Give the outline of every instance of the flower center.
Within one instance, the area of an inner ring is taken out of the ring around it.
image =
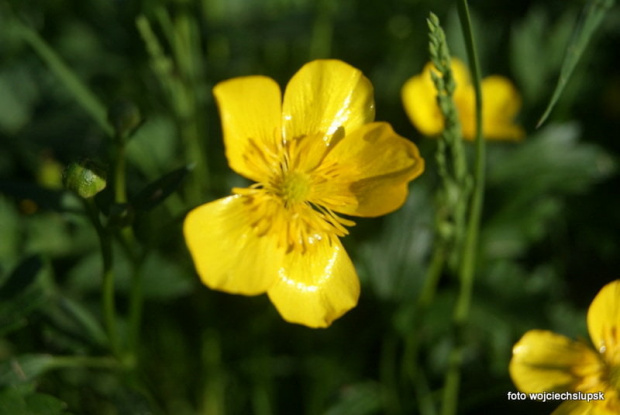
[[[285,174],[280,187],[280,194],[286,205],[294,204],[306,201],[310,192],[311,187],[310,178],[307,174],[293,171]]]
[[[327,151],[321,136],[303,136],[292,140],[280,142],[276,152],[268,153],[250,139],[250,144],[260,158],[266,180],[252,185],[248,188],[234,188],[233,192],[244,197],[251,226],[259,237],[267,236],[275,238],[277,246],[289,252],[293,251],[305,253],[316,248],[320,242],[329,242],[334,238],[341,237],[348,234],[346,227],[356,225],[353,221],[341,217],[330,209],[330,206],[345,206],[356,202],[338,181],[336,166],[332,163],[328,165],[322,164]]]

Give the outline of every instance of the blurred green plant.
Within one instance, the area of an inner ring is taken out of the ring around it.
[[[611,1],[564,2],[477,2],[469,12],[484,73],[511,73],[525,99],[521,122],[530,134],[520,143],[489,143],[485,153],[466,142],[458,152],[445,141],[418,141],[425,160],[432,160],[402,209],[382,220],[359,221],[354,237],[343,239],[363,282],[359,306],[328,330],[314,331],[283,323],[264,298],[235,298],[200,287],[179,231],[186,211],[218,196],[228,188],[246,185],[227,170],[210,87],[224,78],[261,73],[286,81],[296,68],[315,57],[335,57],[359,67],[374,83],[378,118],[388,120],[400,134],[417,138],[397,100],[401,84],[427,62],[425,21],[430,8],[447,23],[445,36],[455,57],[467,54],[454,2],[425,0],[406,2],[312,2],[308,0],[230,1],[219,0],[50,2],[39,4],[9,0],[0,2],[0,402],[0,414],[317,414],[504,413],[551,413],[553,404],[506,401],[506,392],[515,390],[507,372],[512,344],[531,328],[545,328],[573,337],[586,335],[583,311],[604,282],[617,278],[620,254],[617,212],[617,119],[602,97],[613,93],[620,9]],[[107,187],[88,200],[58,186],[63,167],[84,158],[104,165]],[[484,209],[479,222],[458,210],[445,217],[446,199],[455,189],[471,202],[470,185],[486,191],[475,196]],[[439,257],[441,217],[460,228],[462,242],[445,244]],[[554,112],[545,127],[534,131],[549,95]],[[467,236],[466,224],[480,230],[478,237]],[[602,35],[595,48],[592,39],[597,29]],[[461,258],[445,267],[447,257]],[[463,166],[475,169],[463,176]]]

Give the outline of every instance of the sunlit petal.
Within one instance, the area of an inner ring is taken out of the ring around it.
[[[596,411],[594,405],[590,403],[582,401],[573,401],[569,400],[562,403],[551,415],[612,415],[605,412]]]
[[[349,257],[337,238],[318,240],[311,254],[293,251],[286,255],[280,266],[277,282],[268,292],[269,297],[284,319],[290,322],[301,324],[311,327],[327,327],[336,319],[357,304],[360,289],[357,275]]]
[[[272,79],[262,76],[249,76],[227,80],[216,85],[213,90],[219,109],[227,156],[230,167],[238,173],[255,181],[261,181],[268,177],[270,171],[277,161],[275,157],[276,142],[280,139],[281,131],[281,93],[278,84]]]
[[[422,74],[411,77],[403,86],[401,92],[401,97],[405,111],[413,125],[424,135],[431,136],[440,134],[443,130],[444,126],[444,121],[443,116],[436,102],[436,92],[435,87],[430,76],[431,64],[427,64]]]
[[[585,390],[598,384],[603,367],[598,355],[586,345],[550,331],[532,330],[526,333],[513,348],[513,355],[509,368],[512,379],[519,390],[526,393]]]
[[[599,352],[603,353],[608,363],[614,365],[620,365],[620,279],[603,286],[591,304],[587,314],[588,329],[594,346]]]
[[[252,216],[248,211],[250,207],[245,196],[234,195],[197,207],[188,214],[184,223],[184,236],[198,273],[204,284],[211,288],[237,294],[254,295],[264,293],[275,281],[282,251],[276,249],[274,239],[267,236],[259,236],[250,222]]]
[[[444,128],[444,118],[437,103],[437,91],[431,76],[431,71],[435,70],[433,64],[429,62],[425,66],[422,73],[409,79],[404,85],[401,91],[401,96],[406,113],[414,126],[424,135],[431,136],[440,134]],[[451,69],[456,84],[456,88],[454,94],[454,99],[457,106],[459,101],[467,98],[462,98],[464,89],[466,90],[470,82],[468,69],[464,63],[457,59],[453,59],[451,63]]]
[[[320,134],[322,139],[328,140],[340,129],[344,129],[344,135],[366,123],[373,121],[375,112],[372,84],[360,71],[341,61],[333,60],[316,60],[305,65],[295,74],[288,84],[284,95],[283,112],[284,137],[288,140],[311,134]]]
[[[516,88],[507,78],[500,76],[489,76],[482,80],[481,86],[483,98],[483,108],[484,132],[485,138],[498,139],[510,139],[515,140],[523,138],[524,132],[522,128],[513,121],[521,108],[521,98]]]
[[[337,212],[359,216],[379,216],[395,210],[404,204],[408,191],[408,183],[423,172],[424,163],[416,146],[411,142],[395,133],[389,124],[377,122],[363,126],[343,138],[327,155],[321,166],[334,176],[322,186],[316,186],[317,199],[320,199],[322,204]],[[350,194],[353,203],[345,204],[347,201],[337,196]]]
[[[616,415],[619,413],[617,407],[613,403],[607,402],[608,400],[607,395],[605,395],[605,401],[593,401],[589,402],[585,401],[566,401],[559,406],[551,415]]]
[[[489,139],[518,140],[524,137],[524,130],[514,120],[521,106],[521,98],[515,87],[507,78],[493,75],[482,80],[481,85],[483,108],[482,112],[483,122],[483,137]],[[460,90],[458,100],[455,99],[459,114],[464,139],[475,139],[475,93],[472,85],[468,85]]]

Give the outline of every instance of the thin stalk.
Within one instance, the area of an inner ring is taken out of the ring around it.
[[[457,413],[461,374],[461,369],[464,345],[463,330],[468,318],[472,296],[478,244],[480,222],[484,192],[485,170],[485,145],[482,135],[482,102],[480,69],[474,40],[467,0],[459,0],[457,4],[459,17],[462,28],[475,90],[476,103],[475,108],[475,118],[476,126],[474,176],[473,191],[469,213],[462,257],[459,268],[460,289],[453,317],[454,333],[454,346],[450,355],[448,371],[444,382],[442,415],[453,415]]]
[[[402,368],[403,374],[413,387],[419,404],[419,413],[423,415],[432,414],[436,413],[434,402],[431,396],[427,393],[428,385],[423,389],[422,375],[418,363],[418,356],[420,345],[420,327],[428,307],[432,302],[435,296],[438,284],[446,262],[446,245],[444,241],[438,239],[434,246],[434,250],[424,283],[420,294],[415,305],[415,309],[413,313],[416,319],[412,328],[404,340],[404,349],[402,359]]]
[[[114,146],[114,154],[112,158],[114,165],[113,177],[114,193],[114,201],[119,204],[127,202],[126,187],[126,172],[125,149],[125,144],[123,138],[117,136]]]
[[[436,292],[437,286],[445,265],[446,255],[446,245],[444,241],[437,239],[434,249],[430,264],[418,302],[417,307],[419,311],[423,312],[433,300]]]
[[[118,357],[119,349],[119,340],[116,322],[116,312],[114,290],[114,278],[111,236],[102,225],[99,217],[99,213],[92,199],[86,199],[84,202],[87,213],[96,230],[99,239],[101,251],[103,267],[102,292],[102,306],[105,324],[111,349],[114,355]]]
[[[172,46],[174,62],[164,55],[158,42],[151,30],[148,21],[144,20],[139,23],[144,37],[153,59],[159,61],[167,61],[168,65],[159,69],[158,74],[160,81],[167,89],[173,105],[180,135],[184,144],[186,163],[194,165],[194,172],[188,180],[187,187],[188,202],[191,206],[199,204],[202,200],[202,194],[209,185],[209,169],[206,154],[207,145],[203,118],[205,99],[202,93],[206,88],[203,75],[204,65],[200,57],[202,48],[197,19],[182,6],[181,11],[172,19],[166,9],[159,7],[155,13],[167,39]],[[176,67],[177,73],[171,73],[169,68]],[[177,0],[178,5],[183,5],[185,0]]]
[[[128,341],[131,363],[135,364],[136,357],[138,351],[142,318],[143,303],[142,276],[141,270],[143,261],[143,257],[137,260],[132,260],[133,268],[130,292],[129,325],[130,332]]]
[[[141,268],[144,258],[136,250],[136,244],[132,226],[124,226],[117,236],[124,251],[131,264],[132,268],[129,310],[129,329],[126,354],[125,357],[127,365],[132,367],[136,364],[136,360],[142,314],[143,302],[141,272]],[[126,160],[125,156],[126,146],[126,141],[119,131],[114,142],[113,157],[112,156],[113,168],[114,198],[116,204],[123,204],[128,202],[126,188]]]

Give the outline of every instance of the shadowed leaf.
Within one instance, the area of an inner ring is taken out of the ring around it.
[[[185,177],[192,169],[186,166],[173,171],[163,176],[147,186],[138,194],[133,198],[132,203],[137,210],[147,211],[152,209],[161,203],[177,189]]]
[[[585,7],[568,46],[556,88],[548,105],[544,113],[538,122],[536,128],[540,127],[548,117],[561,95],[571,75],[586,47],[590,39],[608,11],[614,5],[614,0],[589,0]]]
[[[0,392],[0,413],[14,415],[70,415],[66,410],[67,405],[63,402],[50,395],[33,392],[33,387],[27,386],[6,388]]]

